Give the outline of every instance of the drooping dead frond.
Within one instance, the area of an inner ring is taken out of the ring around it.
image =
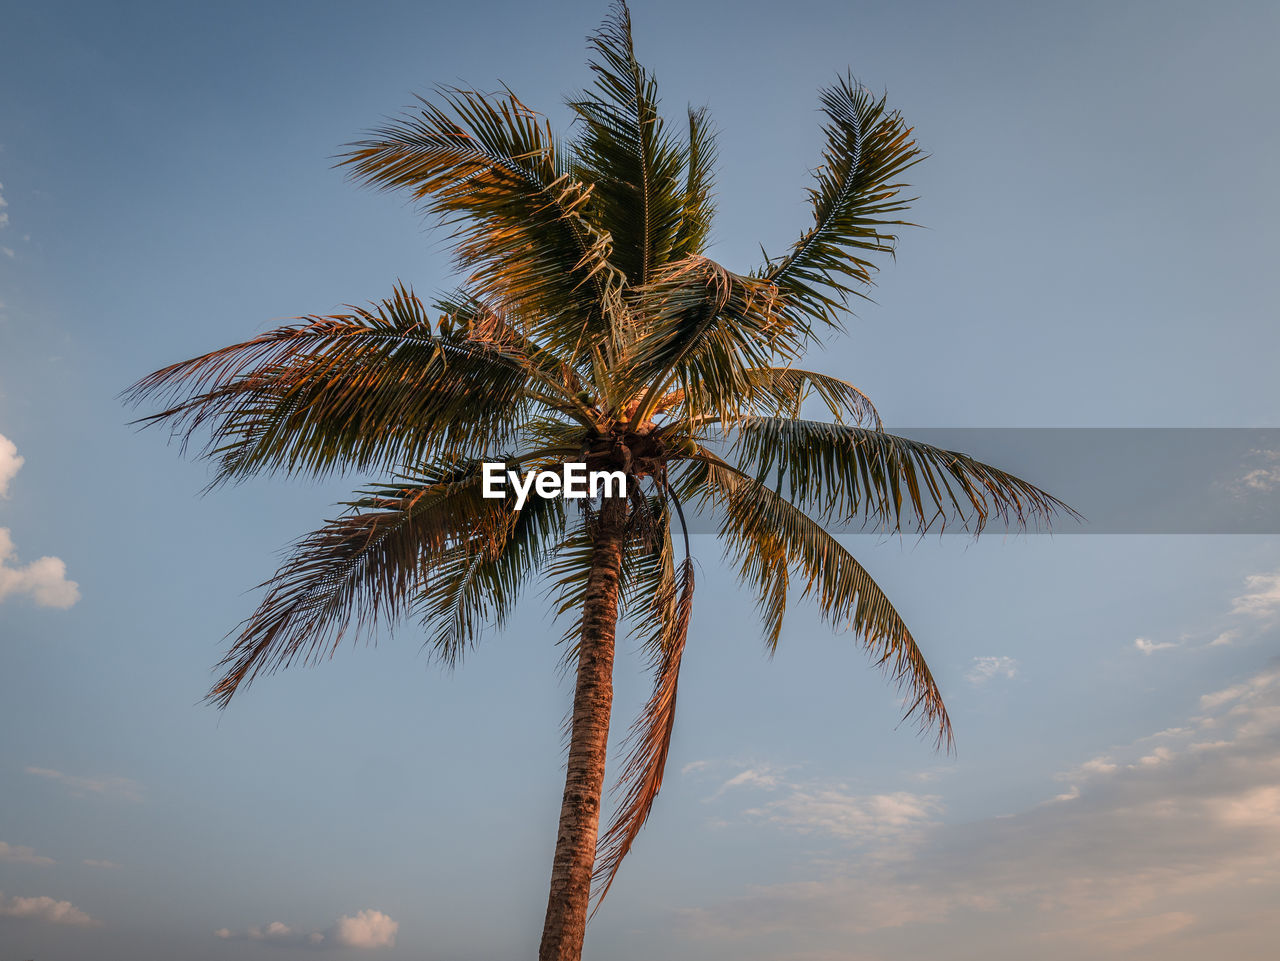
[[[615,790],[623,791],[619,807],[609,827],[599,839],[595,876],[598,883],[597,909],[609,890],[621,864],[648,818],[662,784],[673,731],[680,665],[687,638],[694,586],[693,561],[686,556],[677,575],[653,601],[654,616],[661,619],[663,626],[651,651],[654,663],[654,691],[630,732],[630,749]]]

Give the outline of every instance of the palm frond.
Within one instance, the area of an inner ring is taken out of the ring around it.
[[[429,572],[433,561],[464,547],[474,550],[506,539],[508,516],[501,501],[481,498],[479,463],[473,462],[431,471],[398,484],[376,486],[348,505],[349,511],[298,541],[277,573],[262,586],[268,593],[245,623],[220,665],[226,671],[207,697],[223,708],[243,684],[297,662],[309,664],[331,655],[350,629],[358,633],[372,629],[380,620],[395,621],[406,611],[415,588]]]
[[[588,40],[592,55],[588,65],[596,76],[593,87],[568,103],[583,123],[582,135],[576,140],[573,170],[578,179],[593,186],[590,206],[592,222],[613,239],[612,260],[634,287],[646,284],[653,269],[667,262],[676,246],[686,210],[685,170],[689,150],[666,132],[659,108],[656,80],[635,58],[630,14],[625,2],[617,2],[597,33]]]
[[[792,312],[822,319],[826,324],[840,328],[839,315],[852,295],[863,296],[877,268],[867,255],[893,252],[896,241],[895,227],[910,225],[892,216],[905,210],[911,202],[898,196],[903,184],[896,179],[921,159],[921,153],[899,113],[887,109],[884,97],[878,100],[848,75],[822,91],[822,105],[828,121],[824,128],[827,139],[822,164],[815,173],[816,184],[808,191],[814,221],[779,262],[764,265],[759,276],[778,287]]]
[[[132,387],[125,397],[133,404],[150,397],[173,405],[142,420],[147,424],[166,423],[184,444],[207,427],[210,437],[201,454],[217,463],[214,484],[256,473],[306,473],[317,477],[338,469],[399,469],[438,458],[449,460],[506,444],[532,409],[544,405],[566,406],[570,393],[543,376],[527,356],[511,352],[489,339],[472,337],[466,325],[435,334],[423,304],[409,291],[400,287],[393,297],[369,309],[351,308],[353,313],[311,318],[155,372]]]
[[[739,422],[733,446],[740,468],[800,503],[811,504],[820,515],[846,521],[866,517],[889,531],[942,529],[955,522],[977,535],[993,517],[1022,529],[1031,523],[1048,527],[1055,515],[1079,518],[1069,506],[1029,482],[963,454],[874,429],[797,419],[752,417]]]
[[[657,593],[650,597],[652,616],[658,623],[648,647],[653,663],[655,689],[629,733],[630,747],[615,788],[621,795],[621,801],[610,824],[599,840],[595,876],[598,887],[596,910],[609,891],[619,868],[649,816],[662,784],[673,731],[680,666],[687,639],[694,587],[693,561],[687,556],[675,575],[665,568]]]
[[[466,287],[532,326],[542,344],[562,357],[579,363],[590,356],[591,347],[609,338],[621,275],[610,259],[613,247],[608,234],[598,230],[584,214],[592,190],[571,175],[559,153],[549,124],[511,94],[492,95],[445,87],[438,92],[448,110],[422,98],[419,110],[375,129],[366,140],[351,145],[340,161],[358,181],[385,189],[403,189],[453,229],[453,247],[458,268],[468,272]]]
[[[824,619],[836,627],[847,626],[910,701],[903,718],[917,716],[921,732],[934,731],[938,745],[950,747],[952,731],[942,696],[923,655],[898,612],[862,565],[820,524],[780,494],[704,450],[682,483],[704,503],[714,505],[722,515],[718,533],[725,543],[725,557],[737,563],[741,582],[756,596],[765,624],[765,641],[772,652],[779,642],[793,570],[802,578],[802,597],[814,599]]]
[[[805,399],[815,394],[835,419],[842,424],[847,416],[856,424],[868,423],[878,430],[882,426],[879,415],[869,398],[860,390],[842,379],[818,372],[791,367],[754,368],[746,372],[750,390],[743,406],[754,413],[767,413],[790,417],[799,417]]]
[[[663,268],[644,292],[637,309],[643,316],[644,334],[634,343],[618,375],[628,391],[646,391],[632,418],[637,424],[651,415],[657,402],[672,388],[682,390],[685,404],[690,411],[709,412],[728,421],[739,414],[751,386],[748,370],[772,366],[777,356],[790,357],[799,346],[794,327],[778,313],[775,287],[734,273],[708,259],[693,255]]]
[[[412,609],[428,632],[426,644],[441,661],[452,667],[459,663],[463,654],[477,640],[484,627],[503,628],[526,583],[542,567],[565,531],[564,501],[533,496],[518,510],[507,500],[507,522],[502,532],[496,536],[482,528],[434,561],[427,577],[413,600]]]
[[[688,112],[689,135],[687,148],[686,179],[680,223],[671,252],[671,260],[701,254],[708,243],[715,212],[713,171],[717,157],[716,133],[712,125],[706,108],[690,108]]]

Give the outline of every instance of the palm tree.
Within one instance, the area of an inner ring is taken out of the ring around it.
[[[502,625],[530,581],[549,579],[559,614],[570,615],[565,655],[576,668],[567,769],[540,959],[579,959],[593,887],[602,899],[650,812],[663,780],[694,587],[685,511],[709,513],[748,593],[759,602],[767,647],[777,646],[789,595],[798,587],[834,626],[847,626],[902,689],[921,728],[949,746],[952,731],[939,689],[903,620],[863,567],[823,526],[823,520],[869,519],[887,530],[922,528],[959,516],[976,531],[993,515],[1017,523],[1046,518],[1064,506],[1029,483],[967,457],[889,434],[865,395],[844,380],[794,366],[809,344],[839,326],[850,296],[864,296],[872,281],[872,256],[892,251],[903,209],[899,178],[921,155],[900,115],[847,77],[822,92],[827,147],[809,194],[814,220],[787,252],[742,275],[704,256],[713,215],[714,132],[700,109],[674,130],[660,116],[655,80],[635,59],[628,8],[620,2],[590,43],[594,85],[570,102],[578,132],[567,145],[508,89],[493,95],[449,87],[351,147],[340,160],[360,183],[404,191],[449,227],[462,285],[429,308],[406,286],[378,304],[296,323],[155,372],[131,387],[130,400],[157,399],[165,408],[152,416],[186,441],[206,430],[216,484],[261,474],[324,476],[340,470],[380,474],[388,479],[361,491],[341,515],[298,541],[231,645],[209,698],[220,707],[263,673],[331,656],[341,639],[405,617],[420,620],[434,654],[454,665],[486,624]],[[608,829],[598,838],[617,625],[625,617],[652,657],[654,692],[632,730],[620,777],[621,803]],[[525,472],[574,463],[626,473],[628,494],[577,501],[484,497],[482,464],[491,460]],[[805,403],[820,407],[828,421],[802,418]]]

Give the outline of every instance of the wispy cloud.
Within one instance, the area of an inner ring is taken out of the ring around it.
[[[785,796],[747,812],[771,824],[803,833],[819,835],[847,842],[858,843],[896,839],[930,824],[940,808],[939,797],[905,792],[860,795],[850,792],[845,785],[793,785]]]
[[[0,182],[0,230],[8,225],[9,220],[9,216],[6,210],[8,204],[3,195],[3,184]]]
[[[51,865],[56,863],[54,859],[37,854],[32,848],[25,846],[16,846],[0,841],[0,861],[23,864],[44,866]]]
[[[97,868],[112,869],[120,867],[117,863],[109,860],[89,859],[84,859],[82,862],[84,865]]]
[[[1239,638],[1240,632],[1237,630],[1227,630],[1220,633],[1210,642],[1209,647],[1215,647],[1226,646],[1232,644]]]
[[[969,671],[964,675],[966,680],[975,685],[983,684],[997,677],[1012,679],[1017,676],[1017,661],[1011,657],[1003,656],[983,656],[973,658],[973,662]]]
[[[1280,612],[1280,570],[1272,573],[1251,575],[1245,578],[1245,592],[1234,599],[1231,613],[1245,615],[1252,618],[1271,618]]]
[[[1138,651],[1144,655],[1150,655],[1157,651],[1171,649],[1179,646],[1173,642],[1156,642],[1147,638],[1139,637],[1134,640],[1134,646]]]
[[[342,947],[367,949],[394,947],[399,924],[383,912],[367,908],[349,916],[341,916],[329,927],[322,931],[305,932],[278,921],[252,926],[242,931],[235,931],[224,927],[214,932],[216,937],[226,940],[260,941],[285,945],[297,945],[321,948],[333,948]]]
[[[770,944],[775,933],[818,958],[855,938],[861,951],[885,957],[927,953],[919,946],[962,942],[967,952],[995,961],[1092,959],[1119,961],[1138,956],[1193,961],[1228,946],[1233,957],[1267,957],[1278,933],[1273,907],[1280,896],[1280,667],[1204,696],[1187,722],[1086,761],[1064,774],[1072,789],[1055,799],[1007,816],[960,824],[946,823],[937,799],[902,798],[885,811],[898,814],[902,830],[920,833],[908,856],[886,860],[857,855],[810,865],[813,879],[749,888],[737,897],[682,912],[689,931],[702,937],[729,943],[742,959],[784,958]],[[833,835],[869,811],[865,800],[848,796],[834,806],[845,818],[800,804],[794,815]]]
[[[81,926],[93,925],[99,923],[68,901],[55,899],[47,896],[6,898],[0,890],[0,916],[22,918],[54,924]]]
[[[749,787],[770,789],[776,787],[781,779],[777,773],[764,766],[757,765],[743,770],[723,782],[709,800],[719,798],[727,792],[736,788]]]
[[[142,801],[142,786],[137,782],[128,778],[117,776],[81,776],[69,774],[52,769],[30,766],[25,768],[26,773],[51,780],[64,785],[72,794],[77,796],[96,795],[134,801]]]
[[[1280,488],[1280,451],[1256,449],[1248,453],[1248,464],[1242,465],[1242,472],[1235,481],[1228,485],[1230,490],[1238,496],[1244,496],[1269,493]]]

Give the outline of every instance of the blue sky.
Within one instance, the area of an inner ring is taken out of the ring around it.
[[[511,88],[563,126],[563,97],[586,82],[584,38],[606,12],[603,3],[554,4],[9,5],[0,35],[0,434],[0,719],[0,944],[16,958],[180,958],[214,961],[332,957],[463,961],[531,955],[541,921],[562,780],[561,724],[570,694],[538,592],[453,675],[430,664],[410,628],[320,666],[262,680],[221,715],[200,703],[225,634],[249,612],[282,547],[330,514],[353,483],[253,482],[200,498],[207,468],[127,424],[117,393],[155,367],[256,334],[277,320],[383,297],[402,279],[424,293],[451,286],[445,242],[399,199],[353,188],[330,164],[340,146],[440,82]],[[667,786],[587,939],[590,957],[842,961],[907,958],[1261,958],[1280,933],[1272,908],[1280,892],[1280,538],[1084,536],[995,537],[850,542],[911,624],[941,683],[957,727],[958,753],[940,757],[898,722],[898,701],[855,646],[798,604],[772,661],[713,541],[699,537],[697,603]],[[805,226],[804,188],[821,146],[816,90],[847,67],[902,110],[930,157],[913,172],[915,222],[844,337],[809,360],[862,386],[890,424],[953,426],[1280,426],[1274,286],[1280,195],[1275,179],[1278,12],[1273,4],[736,3],[637,3],[635,39],[673,114],[706,103],[722,131],[714,257],[739,270],[782,248]],[[618,665],[618,730],[646,697],[641,661],[627,645]]]

